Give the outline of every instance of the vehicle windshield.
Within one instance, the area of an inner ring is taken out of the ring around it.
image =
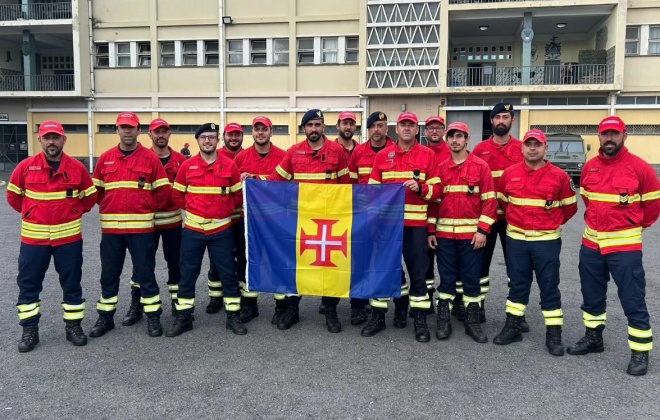
[[[584,153],[584,147],[582,142],[578,141],[548,141],[548,153]]]

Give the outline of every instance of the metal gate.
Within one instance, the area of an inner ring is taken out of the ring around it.
[[[27,124],[0,124],[0,170],[9,171],[13,170],[17,164],[28,156],[27,129]]]

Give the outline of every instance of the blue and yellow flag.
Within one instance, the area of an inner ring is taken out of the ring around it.
[[[402,185],[335,185],[273,182],[248,179],[244,187],[248,269],[247,269],[248,290],[272,293],[361,298],[380,298],[401,296],[401,264],[405,192]]]

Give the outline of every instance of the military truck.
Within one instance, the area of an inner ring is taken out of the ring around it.
[[[565,171],[572,179],[575,184],[579,184],[582,168],[586,160],[586,152],[592,148],[587,144],[585,152],[585,140],[579,135],[568,133],[552,133],[547,134],[548,146],[548,151],[545,157],[556,166]]]

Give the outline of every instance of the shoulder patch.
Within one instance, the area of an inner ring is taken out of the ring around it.
[[[570,179],[569,182],[570,188],[574,191],[578,190],[577,189],[576,185],[574,184],[573,179]]]

